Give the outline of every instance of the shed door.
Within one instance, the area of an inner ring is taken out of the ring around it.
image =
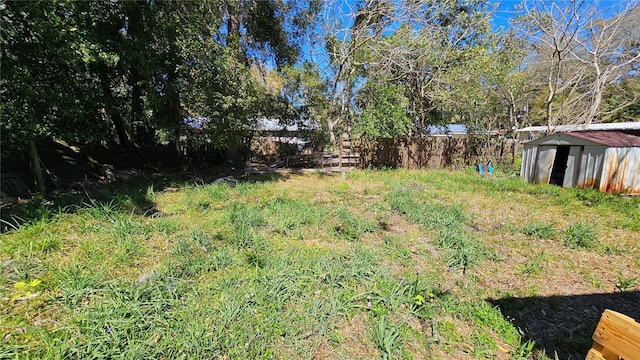
[[[540,146],[538,153],[538,156],[536,160],[536,169],[534,182],[548,184],[550,179],[551,171],[554,161],[556,153],[556,146]]]
[[[580,167],[581,146],[571,146],[569,152],[567,161],[566,170],[563,183],[563,187],[574,187],[577,183],[577,173]]]

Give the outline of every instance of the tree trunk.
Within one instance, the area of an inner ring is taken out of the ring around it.
[[[142,164],[149,164],[150,162],[146,155],[138,148],[127,131],[126,130],[123,117],[118,108],[113,105],[115,102],[109,85],[108,76],[104,68],[100,73],[100,80],[105,100],[107,113],[109,117],[114,125],[119,142],[122,147],[127,150],[133,150],[130,152],[134,157],[133,161],[136,166],[140,166]]]
[[[553,103],[555,96],[555,91],[552,86],[550,82],[549,85],[549,93],[547,97],[546,106],[546,113],[547,131],[548,135],[552,132],[553,120],[552,118],[553,114]]]
[[[337,138],[335,132],[335,126],[338,122],[338,120],[328,120],[327,123],[327,129],[329,133],[332,149],[335,149],[337,145]]]
[[[548,85],[549,93],[547,97],[546,108],[547,133],[551,133],[554,120],[553,119],[553,102],[558,91],[558,82],[560,78],[562,56],[561,58],[561,51],[556,48],[552,56],[552,69],[549,74],[548,81]]]
[[[111,89],[105,69],[100,72],[100,81],[104,96],[106,100],[105,103],[106,112],[114,125],[120,145],[126,148],[131,148],[133,145],[131,139],[126,131],[122,116],[117,109],[113,108],[114,100],[111,93]]]
[[[37,150],[35,139],[32,138],[29,142],[29,154],[31,166],[32,174],[33,174],[37,191],[39,191],[43,197],[46,196],[46,192],[43,174],[41,169],[39,156]]]
[[[110,117],[113,123],[121,146],[132,149],[133,145],[128,133],[126,132],[124,123],[123,119],[121,115],[118,111],[112,111],[111,117]]]
[[[591,124],[598,114],[602,102],[603,94],[606,85],[606,81],[603,77],[597,63],[595,63],[594,66],[596,70],[596,78],[593,83],[592,88],[592,102],[591,102],[585,123],[587,127]]]

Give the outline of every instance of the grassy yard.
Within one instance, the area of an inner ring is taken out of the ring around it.
[[[595,191],[526,184],[508,176],[482,177],[468,169],[461,171],[356,171],[345,176],[299,175],[244,180],[239,186],[175,183],[149,178],[57,198],[49,205],[26,204],[19,218],[3,214],[5,232],[0,239],[0,358],[257,359],[506,359],[583,358],[591,344],[591,335],[604,307],[640,317],[640,294],[636,280],[640,274],[640,199],[603,194]]]

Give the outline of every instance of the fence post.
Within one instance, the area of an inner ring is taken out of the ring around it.
[[[343,138],[344,137],[340,136],[339,151],[339,167],[342,172],[342,162],[343,156],[342,151],[343,153]]]

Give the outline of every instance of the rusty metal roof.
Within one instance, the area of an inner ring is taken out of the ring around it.
[[[593,131],[582,131],[566,132],[565,134],[612,147],[640,147],[640,136],[634,135],[619,131],[591,130]]]

